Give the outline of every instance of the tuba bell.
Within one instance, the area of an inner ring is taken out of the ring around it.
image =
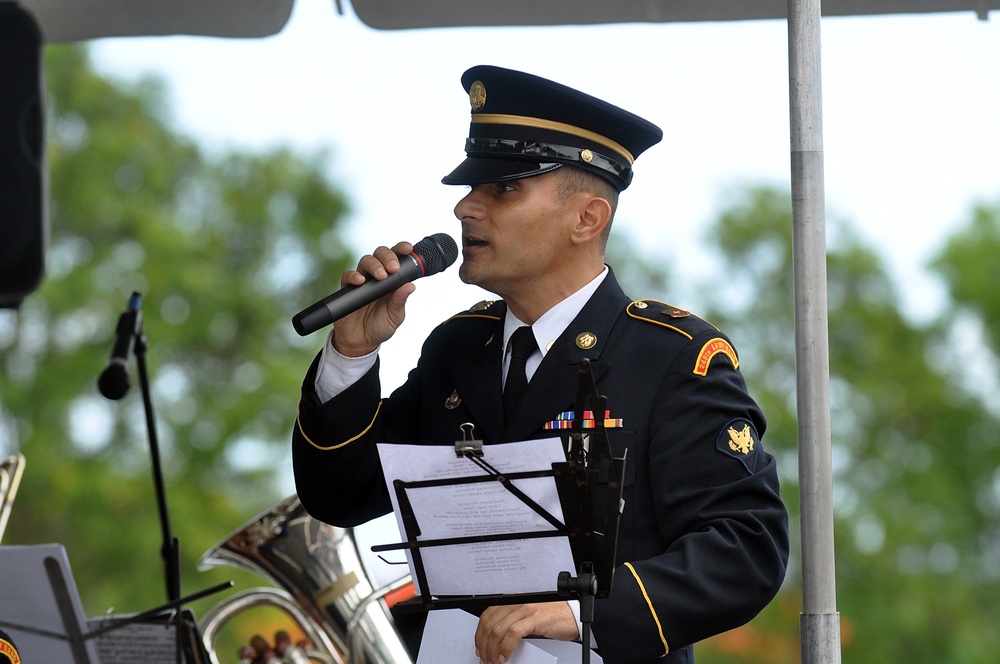
[[[214,664],[219,664],[215,651],[215,641],[219,630],[230,618],[252,606],[271,605],[283,610],[297,622],[314,647],[308,656],[325,664],[412,664],[412,660],[396,630],[384,600],[385,596],[411,584],[408,576],[377,590],[364,569],[353,530],[329,526],[309,516],[295,495],[282,501],[249,522],[202,556],[198,564],[199,571],[226,564],[251,571],[276,584],[277,588],[256,588],[233,595],[206,612],[199,624],[203,643]]]

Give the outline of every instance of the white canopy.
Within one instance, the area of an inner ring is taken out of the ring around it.
[[[544,0],[506,0],[500,12],[496,4],[461,0],[351,0],[356,17],[372,28],[389,30],[438,27],[683,22],[782,19],[787,17],[787,0]],[[19,0],[35,17],[47,42],[67,42],[119,36],[157,36],[181,34],[238,38],[262,38],[280,32],[289,19],[295,0],[175,0],[159,3],[142,0]],[[985,20],[990,9],[1000,9],[1000,0],[824,0],[821,13],[826,16],[838,16],[968,11]]]

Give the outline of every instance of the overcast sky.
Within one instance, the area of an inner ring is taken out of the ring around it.
[[[632,236],[644,252],[670,263],[677,289],[667,299],[698,312],[688,287],[697,280],[722,283],[735,277],[702,250],[704,229],[731,197],[747,184],[767,184],[789,190],[788,32],[784,21],[527,28],[451,29],[387,32],[365,28],[346,3],[343,17],[326,0],[299,0],[287,28],[272,38],[245,40],[181,37],[102,40],[94,43],[94,57],[102,72],[125,78],[154,73],[166,78],[176,127],[210,148],[260,149],[287,143],[301,150],[330,149],[333,155],[331,176],[344,187],[352,203],[351,228],[359,254],[403,238],[414,241],[435,232],[459,233],[452,210],[463,189],[441,185],[439,179],[461,160],[470,109],[459,76],[470,66],[486,63],[529,71],[574,86],[642,115],[664,128],[665,139],[636,160],[634,184],[623,195],[615,230]],[[1000,202],[1000,25],[969,13],[826,19],[822,22],[825,172],[828,226],[849,219],[887,260],[914,316],[940,304],[939,292],[923,267],[949,233],[967,220],[974,202]],[[433,324],[486,295],[459,282],[456,269],[420,282],[412,302],[406,335],[383,350],[401,372],[412,365],[419,342]],[[339,284],[339,275],[330,275],[331,291]]]

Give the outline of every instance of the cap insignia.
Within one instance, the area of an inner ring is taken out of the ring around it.
[[[484,108],[486,101],[486,89],[484,84],[480,81],[476,79],[470,87],[469,94],[470,103],[472,110],[477,112],[482,110]]]
[[[581,349],[586,350],[594,347],[598,341],[597,336],[590,332],[582,332],[576,338],[576,345]]]
[[[580,153],[580,160],[586,163],[590,163],[593,159],[593,154],[591,150],[587,149],[583,149]]]

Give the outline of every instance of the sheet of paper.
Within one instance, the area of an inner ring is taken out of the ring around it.
[[[156,662],[166,664],[177,663],[177,643],[176,628],[162,624],[153,624],[131,623],[113,631],[108,632],[94,638],[101,660],[101,664],[151,664]],[[103,628],[106,623],[100,619],[95,619],[90,622],[89,629],[96,630]]]
[[[445,661],[451,664],[479,664],[480,660],[475,654],[475,633],[478,622],[477,617],[459,609],[429,611],[416,664],[440,664]],[[514,651],[509,664],[558,664],[559,660],[556,656],[523,641]],[[579,644],[576,650],[579,656]]]
[[[541,650],[557,658],[557,664],[578,664],[582,661],[581,644],[574,642],[568,642],[543,639],[525,639],[523,643],[534,648]],[[591,664],[603,664],[603,660],[598,653],[592,651],[590,654],[590,660]]]
[[[576,570],[566,536],[549,537],[422,548],[421,553],[429,590],[434,596],[501,594],[556,591],[559,572]],[[555,530],[553,526],[496,480],[466,484],[453,484],[440,487],[407,489],[407,494],[421,531],[418,540]],[[466,477],[484,477],[488,474],[467,458],[456,456],[453,446],[379,444],[378,448],[402,539],[406,537],[393,482]],[[541,440],[491,445],[485,448],[485,460],[500,472],[509,473],[550,470],[553,463],[566,461],[559,438]],[[561,523],[563,519],[554,479],[544,477],[513,480],[514,484]]]
[[[479,664],[479,659],[475,654],[474,634],[479,621],[477,617],[459,609],[429,611],[416,664],[438,664],[445,662],[452,664]],[[509,664],[578,664],[583,660],[580,643],[530,638],[522,641],[513,654]],[[595,652],[590,652],[590,664],[603,664],[601,657]]]
[[[83,664],[98,664],[100,660],[92,640],[70,643],[66,637],[73,632],[82,635],[89,630],[65,549],[60,543],[28,546],[0,546],[0,625],[14,640],[24,662],[53,662]]]

